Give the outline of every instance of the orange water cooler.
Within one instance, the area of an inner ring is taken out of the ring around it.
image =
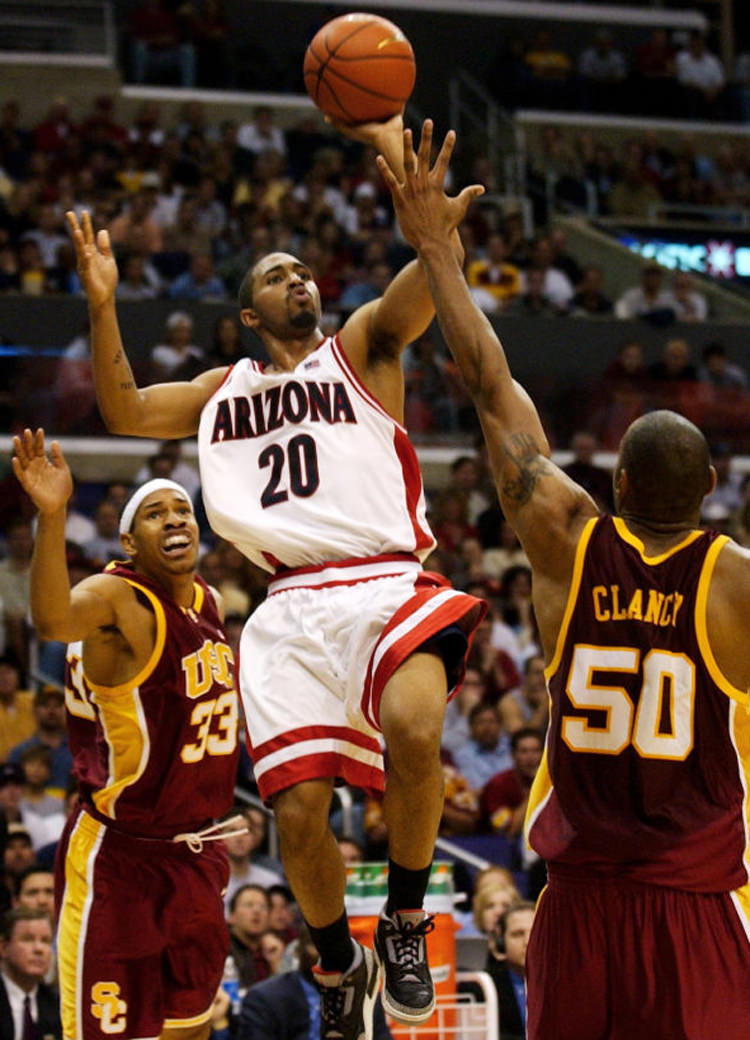
[[[456,955],[455,934],[458,926],[453,916],[453,896],[452,863],[434,863],[425,900],[425,910],[434,916],[434,928],[426,937],[428,959],[437,998],[454,995],[456,991]],[[352,936],[365,945],[372,948],[375,926],[387,896],[387,880],[388,868],[386,863],[351,864],[347,869],[346,905]],[[438,1007],[428,1021],[419,1026],[417,1034],[420,1040],[452,1040],[455,1034],[455,1009]],[[394,1023],[395,1030],[406,1028]]]

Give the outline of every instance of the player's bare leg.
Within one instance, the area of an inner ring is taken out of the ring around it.
[[[315,969],[317,984],[321,994],[321,1038],[335,1037],[341,1040],[357,1040],[371,1037],[373,1009],[378,986],[378,971],[371,951],[353,942],[350,936],[344,905],[346,874],[340,850],[328,822],[333,789],[333,780],[315,780],[301,783],[274,796],[274,811],[279,835],[281,857],[285,873],[321,958],[320,966]]]
[[[429,1017],[434,1006],[434,989],[427,965],[425,936],[433,924],[422,908],[443,806],[443,775],[440,760],[440,748],[447,690],[445,669],[441,657],[428,653],[418,653],[411,656],[394,674],[385,687],[380,706],[380,722],[389,755],[389,766],[384,805],[384,814],[388,832],[390,861],[388,902],[377,926],[375,941],[376,953],[385,970],[384,1007],[398,1021],[413,1025]]]

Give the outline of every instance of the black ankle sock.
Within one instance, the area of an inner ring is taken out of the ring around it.
[[[401,910],[415,910],[422,907],[431,871],[431,864],[423,869],[413,870],[402,867],[389,858],[388,897],[386,907],[386,912],[390,917],[395,912]]]
[[[308,927],[312,940],[320,955],[322,970],[342,972],[349,968],[354,958],[354,949],[351,938],[347,916],[345,911],[341,917],[327,926],[320,928],[314,927],[308,923]]]

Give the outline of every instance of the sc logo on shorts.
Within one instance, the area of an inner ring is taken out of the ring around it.
[[[119,999],[120,987],[116,982],[99,982],[93,986],[91,991],[92,1003],[91,1012],[94,1017],[100,1019],[102,1032],[108,1035],[112,1035],[122,1033],[126,1027],[127,1002]]]

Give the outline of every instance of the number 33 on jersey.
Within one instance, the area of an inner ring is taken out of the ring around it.
[[[117,821],[126,829],[145,836],[166,837],[220,816],[226,809],[226,791],[232,789],[237,763],[238,702],[234,682],[232,649],[227,645],[212,594],[201,578],[196,578],[193,607],[186,611],[163,595],[158,586],[126,565],[117,565],[107,571],[126,578],[155,613],[156,631],[154,651],[140,674],[121,686],[109,687],[91,682],[84,673],[80,642],[68,647],[66,666],[66,704],[69,741],[81,792],[101,815]],[[96,739],[91,739],[90,727],[96,727]]]

